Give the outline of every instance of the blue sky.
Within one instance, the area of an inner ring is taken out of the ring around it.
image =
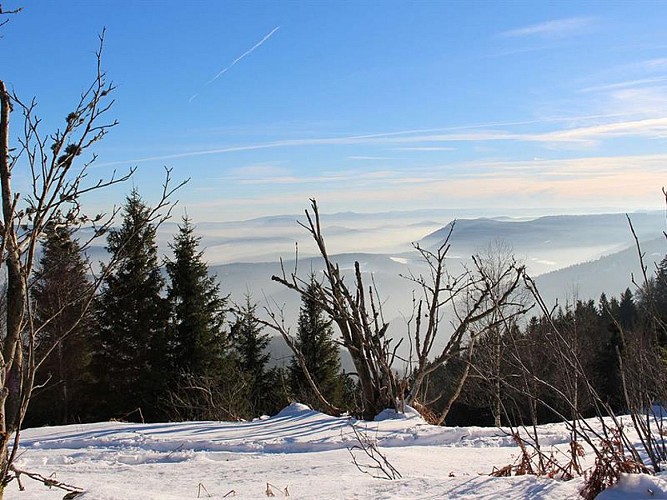
[[[166,165],[177,179],[192,178],[178,196],[195,221],[231,220],[263,215],[301,212],[315,196],[325,212],[436,208],[486,208],[499,215],[510,209],[551,212],[660,208],[667,163],[667,2],[552,2],[230,1],[32,1],[3,29],[1,78],[25,99],[36,95],[46,131],[59,125],[93,73],[98,32],[107,28],[103,66],[117,87],[113,116],[121,123],[96,148],[99,157],[92,175],[139,166],[133,183],[149,201],[158,194]],[[121,202],[131,183],[87,200],[97,208]],[[17,2],[2,2],[5,9],[17,6]],[[15,172],[18,186],[27,179]]]

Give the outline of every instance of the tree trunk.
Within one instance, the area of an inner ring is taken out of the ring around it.
[[[61,424],[65,425],[69,423],[69,406],[68,383],[68,378],[64,366],[63,341],[61,340],[58,344],[57,350],[59,367],[60,382],[62,386],[62,391],[63,405],[61,409]]]
[[[20,335],[23,326],[26,291],[26,285],[21,272],[20,252],[14,227],[14,197],[11,190],[11,177],[9,147],[9,117],[11,110],[10,98],[4,83],[0,80],[0,183],[3,217],[2,246],[4,260],[7,267],[7,286],[6,335],[3,341],[0,374],[0,482],[4,483],[9,471],[9,441],[11,433],[17,429],[21,405],[22,371],[22,349]]]
[[[499,330],[495,329],[493,332],[495,345],[494,346],[494,363],[495,361],[494,371],[494,423],[496,427],[501,427],[501,399],[502,395],[501,374],[501,361],[502,357],[501,340],[501,335]]]

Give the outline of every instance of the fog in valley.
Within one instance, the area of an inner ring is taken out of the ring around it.
[[[397,338],[402,338],[407,330],[406,323],[412,312],[412,297],[416,287],[407,277],[427,271],[413,243],[432,250],[442,242],[454,223],[447,261],[449,272],[455,275],[465,266],[472,266],[471,256],[500,251],[524,264],[529,274],[535,278],[545,302],[551,306],[566,306],[577,300],[597,300],[603,291],[609,296],[617,296],[627,288],[636,289],[633,279],[640,284],[641,271],[636,244],[625,213],[579,215],[464,217],[453,211],[436,210],[368,214],[354,213],[322,214],[322,224],[328,250],[343,271],[352,271],[357,260],[368,283],[376,283],[385,318],[390,324],[389,332]],[[298,223],[306,223],[305,215],[266,216],[245,221],[195,224],[211,273],[217,276],[223,292],[228,293],[233,303],[242,303],[248,293],[260,306],[261,313],[266,306],[283,313],[288,325],[295,325],[301,303],[298,294],[271,280],[273,275],[295,271],[304,279],[313,271],[321,275],[323,264],[306,229]],[[650,274],[664,256],[667,245],[662,234],[665,224],[665,212],[654,211],[629,214]],[[179,224],[173,219],[160,227],[157,240],[162,255],[170,256],[169,243]],[[276,361],[289,359],[290,351],[281,339],[275,338],[271,350]],[[102,247],[92,249],[92,256],[101,260],[105,254]]]

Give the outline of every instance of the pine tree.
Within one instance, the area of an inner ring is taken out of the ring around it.
[[[235,320],[231,328],[231,338],[238,369],[246,381],[247,385],[246,397],[249,403],[250,416],[258,416],[275,410],[275,392],[277,384],[275,371],[267,369],[270,356],[266,349],[270,339],[269,335],[263,332],[263,328],[256,315],[256,305],[248,294],[243,305],[235,313]]]
[[[87,418],[87,399],[85,391],[90,379],[89,366],[91,358],[91,340],[95,327],[94,313],[90,305],[93,292],[92,285],[88,277],[88,262],[81,252],[78,241],[74,239],[72,229],[57,221],[46,229],[43,245],[42,256],[31,287],[31,296],[35,317],[35,328],[39,329],[36,339],[36,356],[38,361],[45,358],[37,371],[35,384],[38,389],[34,393],[26,421],[26,425],[65,424]]]
[[[106,277],[99,304],[99,333],[97,351],[94,360],[100,393],[106,395],[106,414],[101,417],[124,416],[139,409],[144,419],[155,420],[161,416],[158,410],[158,400],[164,393],[167,380],[167,349],[165,329],[168,318],[165,298],[161,296],[164,284],[160,272],[155,240],[156,229],[149,219],[150,211],[135,188],[127,198],[123,211],[122,227],[109,231],[107,249],[114,263],[114,270]],[[140,418],[137,411],[131,418]]]
[[[654,277],[650,278],[641,291],[638,302],[639,329],[651,335],[654,347],[662,358],[665,365],[667,365],[667,256],[658,264]]]
[[[653,304],[652,313],[655,326],[657,341],[659,348],[663,350],[667,350],[667,255],[660,263],[657,268],[655,278],[653,281]]]
[[[311,283],[309,287],[309,293],[302,296],[302,303],[298,323],[298,329],[295,341],[295,347],[302,353],[307,368],[312,378],[322,395],[333,405],[341,406],[345,391],[345,382],[341,374],[341,365],[338,347],[333,339],[332,321],[326,318],[323,310],[317,301],[311,299],[311,294],[315,291],[314,276],[311,276]],[[294,397],[316,409],[322,409],[318,400],[304,376],[301,367],[296,359],[292,358],[289,368],[289,374],[290,386]]]
[[[628,287],[621,295],[619,307],[619,322],[624,331],[628,331],[634,327],[638,317],[637,309],[632,292]]]
[[[195,377],[199,376],[214,377],[219,376],[224,357],[225,345],[227,337],[224,331],[227,297],[221,297],[219,287],[214,278],[209,276],[207,264],[203,261],[203,253],[198,250],[199,238],[194,235],[194,229],[188,218],[184,217],[173,245],[174,260],[167,262],[166,266],[170,281],[168,292],[168,299],[170,307],[170,319],[169,338],[172,370],[176,374],[188,374]]]
[[[603,292],[600,298],[599,305],[600,324],[599,329],[602,337],[593,347],[596,352],[596,358],[593,366],[594,372],[593,380],[596,384],[600,397],[609,404],[612,410],[618,411],[623,408],[624,399],[622,390],[621,357],[624,349],[623,340],[623,333],[619,327],[621,314],[620,304],[616,298],[608,300]]]

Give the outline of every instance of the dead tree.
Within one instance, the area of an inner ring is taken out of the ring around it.
[[[413,319],[409,324],[409,335],[415,358],[409,372],[399,374],[395,363],[400,342],[387,335],[388,324],[384,319],[377,289],[374,283],[365,285],[359,263],[355,263],[351,286],[345,281],[345,277],[328,252],[322,230],[318,206],[315,200],[311,200],[311,211],[306,210],[307,224],[300,223],[314,239],[324,264],[324,281],[309,289],[310,283],[299,277],[296,269],[288,274],[284,268],[282,274],[272,279],[316,302],[326,311],[339,328],[343,347],[348,350],[354,364],[360,386],[363,418],[371,419],[386,407],[401,410],[404,403],[411,404],[418,400],[422,387],[430,374],[460,352],[463,337],[477,335],[479,325],[497,309],[513,307],[511,300],[514,291],[520,284],[524,268],[513,263],[496,277],[486,271],[481,259],[473,258],[474,270],[465,270],[457,276],[450,276],[444,263],[450,246],[449,237],[434,251],[414,245],[427,265],[429,275],[411,275],[407,278],[419,288],[420,294],[415,298]],[[442,335],[440,326],[447,306],[454,311],[453,332],[442,349],[434,353],[434,342]],[[269,311],[272,321],[267,323],[281,333],[299,360],[299,355],[288,331],[276,313]],[[509,315],[520,314],[516,308]],[[305,369],[306,380],[312,380]],[[507,284],[501,290],[500,281]]]
[[[133,168],[120,176],[114,171],[102,179],[89,180],[89,168],[96,158],[94,153],[81,162],[77,160],[106,135],[117,122],[106,118],[113,104],[111,97],[114,87],[106,78],[101,66],[101,57],[104,37],[102,33],[96,57],[96,75],[66,118],[64,127],[49,136],[42,133],[35,100],[24,102],[14,93],[10,94],[0,79],[0,182],[2,206],[2,219],[0,223],[0,260],[6,282],[5,334],[0,341],[0,500],[7,484],[19,472],[13,472],[13,463],[18,449],[21,425],[29,403],[37,370],[41,363],[76,326],[76,322],[47,348],[42,350],[42,359],[36,359],[36,337],[49,323],[48,319],[38,326],[34,323],[29,296],[30,283],[38,246],[46,228],[60,220],[72,228],[92,227],[91,239],[80,244],[83,250],[96,238],[103,235],[112,222],[115,210],[106,215],[87,216],[81,206],[81,196],[126,181],[134,172]],[[173,204],[168,201],[175,188],[170,187],[170,173],[168,170],[161,197],[151,214],[149,222],[158,223],[168,217]],[[11,179],[15,170],[26,174],[30,180],[28,192],[18,193],[13,190]],[[10,115],[15,109],[22,114],[22,129],[16,136],[14,145],[10,147]],[[89,289],[71,301],[85,301],[85,312],[104,276],[95,276]],[[113,268],[113,262],[103,268],[108,272]],[[61,310],[68,308],[72,302],[67,302]]]
[[[438,419],[438,423],[443,423],[449,409],[460,392],[469,372],[469,364],[476,340],[480,335],[495,331],[512,319],[525,313],[527,309],[526,302],[517,295],[525,268],[517,264],[511,256],[507,256],[499,262],[488,256],[472,256],[473,268],[464,270],[456,275],[450,274],[446,267],[446,257],[450,247],[450,240],[454,227],[453,223],[446,238],[435,251],[429,251],[415,244],[416,248],[428,266],[429,276],[411,275],[407,278],[417,285],[422,295],[415,301],[414,328],[410,338],[414,343],[416,362],[411,389],[405,400],[409,405],[419,399],[424,384],[429,375],[465,350],[467,359],[466,368],[455,386],[454,392]],[[434,341],[442,334],[440,327],[447,306],[452,310],[453,318],[450,322],[453,330],[444,348],[437,352],[433,352]]]

